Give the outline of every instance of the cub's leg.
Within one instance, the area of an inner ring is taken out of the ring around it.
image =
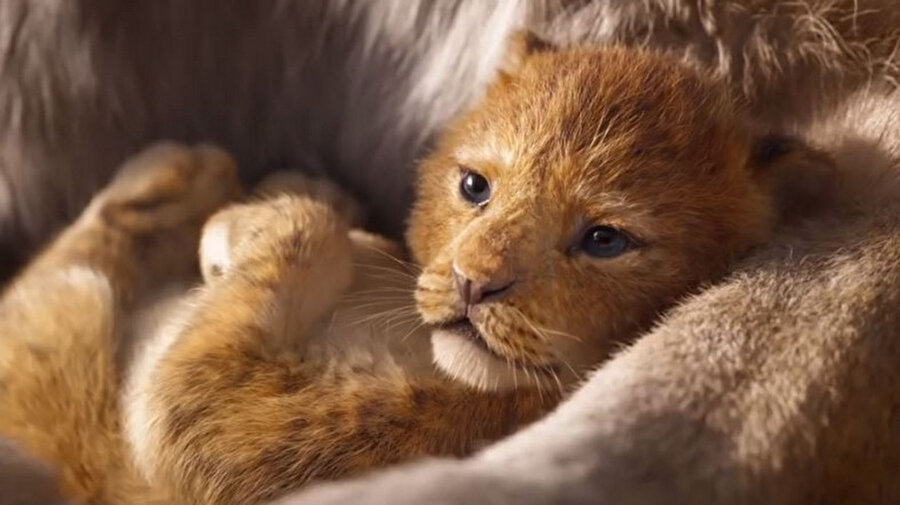
[[[495,439],[542,412],[539,393],[480,394],[438,378],[415,379],[399,375],[380,377],[354,372],[327,376],[292,350],[292,342],[329,310],[351,278],[352,244],[342,219],[328,207],[309,198],[283,196],[270,201],[233,207],[214,217],[207,228],[204,250],[226,251],[205,263],[210,281],[177,327],[161,337],[159,349],[146,355],[145,372],[133,380],[128,410],[128,433],[143,472],[153,483],[193,503],[228,505],[254,503],[315,480],[351,475],[374,467],[431,454],[464,454],[484,439]],[[353,234],[365,251],[379,246],[379,241],[365,235]]]
[[[235,166],[228,154],[210,147],[191,149],[169,144],[148,150],[125,164],[119,175],[91,204],[81,217],[67,229],[14,281],[0,302],[0,433],[58,470],[65,493],[80,502],[114,503],[128,485],[127,458],[120,435],[118,402],[120,377],[114,361],[121,314],[154,283],[195,270],[195,255],[200,229],[207,217],[239,192]],[[131,496],[129,503],[141,503],[139,496]]]

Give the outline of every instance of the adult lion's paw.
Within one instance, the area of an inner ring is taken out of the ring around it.
[[[153,146],[126,161],[115,178],[98,196],[92,205],[102,219],[110,224],[136,234],[154,233],[179,228],[199,229],[209,216],[228,202],[238,197],[241,193],[236,164],[232,157],[221,149],[207,145],[201,145],[193,148],[177,144],[166,143]]]

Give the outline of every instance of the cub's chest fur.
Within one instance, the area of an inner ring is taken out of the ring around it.
[[[416,311],[413,295],[415,287],[415,268],[404,261],[398,248],[376,249],[364,250],[356,257],[354,282],[339,302],[334,311],[318,322],[313,330],[300,345],[301,354],[318,366],[323,366],[326,374],[362,373],[387,374],[402,374],[414,376],[435,375],[429,337],[431,330],[423,324]]]

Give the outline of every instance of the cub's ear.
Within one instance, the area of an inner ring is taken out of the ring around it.
[[[555,46],[551,43],[541,38],[529,29],[519,29],[512,34],[507,41],[505,52],[499,68],[501,78],[507,78],[516,73],[523,65],[527,58],[535,54],[554,50]]]
[[[755,139],[749,162],[750,167],[757,176],[769,181],[773,188],[776,201],[783,217],[798,217],[829,203],[835,195],[835,164],[832,158],[826,153],[810,146],[798,138],[782,135],[767,134],[759,136]]]

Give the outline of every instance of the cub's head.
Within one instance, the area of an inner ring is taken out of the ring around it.
[[[422,166],[408,234],[410,249],[422,268],[415,298],[422,318],[435,327],[432,338],[435,363],[451,377],[484,390],[527,385],[556,388],[604,358],[615,344],[624,342],[653,321],[659,310],[699,283],[721,274],[730,260],[766,238],[774,219],[765,165],[784,154],[779,145],[757,145],[725,89],[710,78],[661,55],[616,48],[554,48],[519,35],[511,68],[506,68],[479,103],[450,127]]]

